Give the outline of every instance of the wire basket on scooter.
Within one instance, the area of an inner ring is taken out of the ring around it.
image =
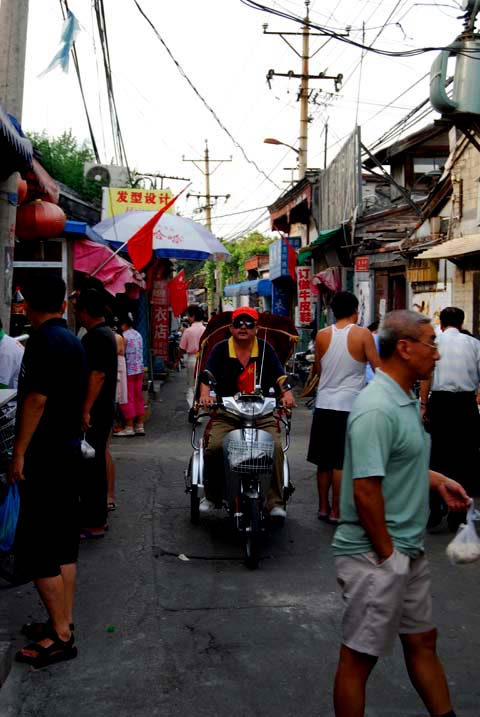
[[[242,474],[259,473],[267,473],[271,471],[273,465],[274,447],[273,443],[258,441],[260,442],[248,443],[245,441],[240,441],[230,440],[228,444],[228,460],[230,468],[233,472]]]
[[[16,404],[7,405],[0,409],[0,462],[5,462],[10,456],[13,446],[15,430],[15,426]]]

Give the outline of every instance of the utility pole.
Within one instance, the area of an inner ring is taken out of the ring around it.
[[[310,0],[305,0],[306,14],[301,33],[295,32],[273,32],[268,30],[268,24],[263,25],[263,34],[279,35],[301,60],[301,73],[296,73],[291,70],[285,73],[277,72],[271,68],[267,74],[267,81],[270,88],[272,77],[299,78],[301,82],[297,99],[300,103],[300,124],[298,158],[298,180],[304,179],[308,164],[308,128],[309,120],[308,113],[309,91],[309,80],[333,80],[335,85],[335,92],[339,91],[343,78],[342,73],[335,76],[321,72],[317,74],[310,74],[309,69],[310,60],[323,48],[318,49],[310,55],[310,36],[325,36],[325,33],[311,33],[309,23],[309,12]],[[289,36],[298,36],[302,35],[302,51],[300,54],[287,38]],[[348,27],[345,35],[349,34]]]
[[[14,116],[21,122],[23,99],[24,77],[29,0],[1,0],[0,5],[0,102],[6,111]],[[5,330],[9,332],[12,291],[13,263],[18,185],[18,173],[14,172],[10,177],[0,183],[0,314]]]
[[[210,182],[211,175],[222,163],[232,161],[232,156],[228,159],[211,159],[209,155],[208,144],[208,140],[205,140],[205,150],[203,159],[187,159],[183,156],[181,160],[193,163],[205,176],[205,194],[195,194],[191,193],[187,194],[187,198],[190,197],[204,198],[206,203],[205,206],[205,217],[207,228],[212,231],[211,213],[212,203],[212,198],[218,199],[223,198],[228,199],[230,195],[211,195]],[[221,264],[220,262],[215,270],[215,292],[213,297],[208,296],[209,312],[215,307],[221,308]],[[215,170],[211,171],[210,165],[211,161],[216,164]],[[201,162],[204,166],[200,166]]]

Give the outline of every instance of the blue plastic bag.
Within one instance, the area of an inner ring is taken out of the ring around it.
[[[17,485],[13,484],[9,488],[6,498],[0,506],[0,552],[9,552],[13,547],[20,506],[20,498]]]

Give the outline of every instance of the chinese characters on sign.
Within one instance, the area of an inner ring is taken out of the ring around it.
[[[308,325],[313,319],[313,298],[311,288],[311,271],[310,267],[296,267],[297,279],[298,307],[299,323],[303,325]]]
[[[356,273],[363,272],[368,272],[369,270],[369,257],[367,256],[358,256],[355,258],[355,262],[354,269]]]
[[[153,211],[158,211],[170,201],[173,195],[169,189],[161,190],[157,190],[138,188],[131,188],[103,187],[102,218],[103,219],[122,214],[128,211],[148,210]],[[173,208],[168,208],[167,212],[173,213]]]
[[[168,360],[168,336],[169,330],[168,293],[168,280],[155,276],[153,283],[151,303],[152,303],[152,343],[154,355],[160,357],[166,361]]]

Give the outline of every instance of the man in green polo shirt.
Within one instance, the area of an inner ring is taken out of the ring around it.
[[[355,401],[348,423],[340,508],[340,524],[333,541],[338,581],[342,589],[345,606],[342,643],[335,685],[335,717],[364,717],[365,689],[368,678],[379,657],[390,653],[396,635],[400,635],[409,676],[430,714],[437,717],[454,717],[445,675],[436,652],[436,631],[431,622],[430,575],[424,552],[424,536],[429,510],[429,487],[437,489],[451,510],[462,510],[470,503],[469,498],[459,484],[438,473],[429,470],[429,439],[423,428],[418,402],[411,391],[415,381],[429,377],[439,356],[434,331],[429,318],[413,311],[394,311],[386,315],[380,331],[379,346],[382,369],[378,369],[374,379]]]

